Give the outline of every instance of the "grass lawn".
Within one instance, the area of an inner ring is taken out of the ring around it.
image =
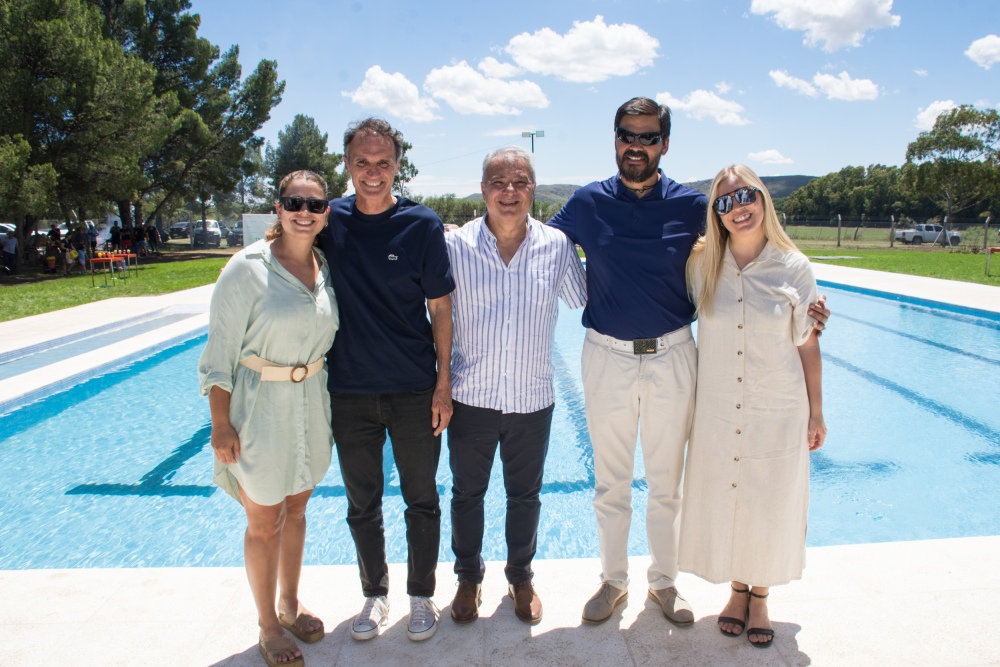
[[[126,284],[118,280],[112,288],[92,287],[91,275],[63,277],[58,276],[21,284],[4,284],[0,289],[0,321],[7,321],[115,297],[154,295],[173,292],[213,283],[229,257],[140,264],[138,278],[130,278]],[[104,286],[104,277],[98,274],[95,278],[97,286]]]
[[[914,248],[880,249],[836,248],[811,246],[807,241],[798,241],[799,248],[814,261],[859,268],[1000,286],[1000,254],[992,256],[991,276],[985,276],[985,255],[963,252]],[[817,257],[832,257],[833,259],[814,259]]]

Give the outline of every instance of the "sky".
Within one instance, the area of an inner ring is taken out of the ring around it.
[[[490,149],[512,144],[532,149],[522,132],[545,132],[534,140],[537,183],[580,185],[615,174],[613,121],[616,108],[634,96],[649,96],[672,108],[672,136],[661,166],[667,176],[682,182],[712,178],[723,167],[740,161],[764,176],[799,174],[820,176],[848,166],[904,163],[907,144],[932,126],[937,113],[962,103],[991,108],[1000,105],[1000,3],[996,0],[704,0],[445,1],[431,0],[334,1],[192,0],[192,11],[202,16],[199,34],[224,49],[239,44],[244,76],[262,59],[275,60],[286,91],[260,135],[272,143],[297,114],[310,115],[329,137],[328,149],[342,153],[342,135],[349,123],[373,115],[385,118],[414,146],[409,155],[420,172],[409,187],[414,194],[465,196],[479,191],[482,159]]]

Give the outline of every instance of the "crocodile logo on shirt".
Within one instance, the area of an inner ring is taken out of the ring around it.
[[[388,260],[390,261],[394,261],[398,260],[398,256],[394,254],[389,254],[388,256]]]

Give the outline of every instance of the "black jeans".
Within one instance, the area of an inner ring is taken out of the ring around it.
[[[382,508],[384,486],[383,451],[387,432],[390,439],[404,502],[408,556],[407,594],[413,596],[433,596],[435,588],[435,575],[440,539],[440,508],[435,476],[440,456],[441,438],[433,435],[431,424],[432,388],[426,391],[383,394],[332,394],[332,426],[339,462],[348,500],[347,521],[355,543],[364,596],[387,595],[388,577]]]
[[[536,552],[544,460],[547,452],[553,409],[552,405],[532,413],[502,413],[496,410],[473,407],[455,401],[453,415],[448,428],[450,465],[453,474],[452,503],[452,547],[456,557],[455,572],[460,580],[482,583],[485,567],[481,554],[484,530],[484,500],[497,447],[499,443],[507,505],[505,531],[508,556],[505,574],[509,583],[514,584],[532,580],[531,562]]]

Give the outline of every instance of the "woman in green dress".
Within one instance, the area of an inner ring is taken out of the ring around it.
[[[305,663],[296,644],[283,633],[285,628],[304,642],[319,641],[324,635],[323,623],[299,604],[298,585],[304,549],[306,504],[330,465],[333,441],[330,423],[330,402],[324,356],[331,346],[339,323],[337,305],[325,259],[313,243],[327,221],[327,183],[314,172],[300,171],[285,176],[279,187],[278,220],[264,239],[235,254],[221,273],[212,297],[208,341],[198,366],[202,392],[209,396],[212,423],[211,442],[215,456],[215,482],[243,505],[248,522],[244,543],[245,566],[257,609],[260,629],[260,652],[269,665],[298,666]]]

